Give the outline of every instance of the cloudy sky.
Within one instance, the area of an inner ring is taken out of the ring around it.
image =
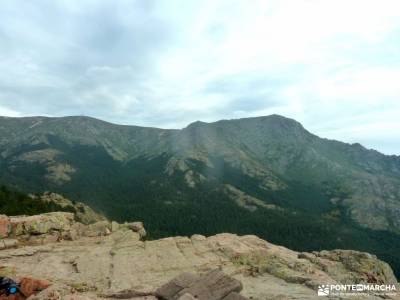
[[[2,0],[0,6],[0,115],[15,116],[46,115],[50,116],[87,115],[118,123],[179,129],[196,120],[207,121],[265,115],[276,113],[299,120],[309,130],[323,137],[333,138],[348,142],[357,142],[388,154],[400,154],[400,1],[396,0],[225,0],[132,0],[40,0],[36,1]]]

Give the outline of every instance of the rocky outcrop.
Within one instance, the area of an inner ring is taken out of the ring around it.
[[[55,232],[65,232],[71,229],[71,227],[74,222],[74,216],[72,213],[60,212],[53,212],[40,215],[30,216],[20,216],[10,217],[3,215],[0,216],[0,234],[1,232],[0,248],[9,248],[9,245],[14,245],[16,240],[21,239],[40,236],[51,234]]]
[[[72,201],[58,194],[50,192],[46,192],[40,196],[36,196],[32,195],[30,196],[40,201],[47,203],[51,203],[56,205],[63,209],[68,210],[74,213],[76,221],[85,224],[90,224],[101,221],[105,221],[106,219],[104,216],[96,212],[90,207],[80,202]]]
[[[259,207],[262,207],[267,209],[271,209],[275,210],[276,209],[281,210],[283,209],[278,206],[273,204],[267,204],[263,201],[261,200],[246,194],[242,191],[229,184],[225,184],[223,190],[229,197],[235,201],[237,205],[246,209],[252,212],[256,211]]]
[[[18,216],[10,218],[11,228],[11,236],[32,235],[41,235],[46,234],[57,231],[58,232],[64,232],[70,230],[71,226],[74,221],[74,216],[72,213],[60,212],[53,212],[40,215],[30,216]]]
[[[141,222],[136,222],[120,224],[114,222],[110,222],[105,220],[86,225],[76,221],[73,213],[65,212],[52,212],[39,215],[31,216],[16,216],[10,217],[3,215],[0,216],[0,233],[2,238],[0,238],[0,250],[10,248],[15,248],[19,245],[31,245],[46,244],[63,240],[75,240],[81,237],[88,237],[105,236],[116,230],[125,231],[133,231],[138,233],[140,239],[144,239],[147,234]]]
[[[12,249],[0,250],[0,275],[15,278],[28,277],[51,281],[51,286],[30,299],[126,299],[194,299],[242,299],[317,299],[317,287],[322,284],[351,284],[366,283],[399,285],[388,264],[379,260],[371,254],[348,250],[340,250],[300,253],[269,243],[253,235],[241,236],[226,233],[208,237],[197,235],[190,237],[173,237],[148,241],[144,240],[145,231],[141,222],[121,224],[101,221],[92,225],[86,225],[74,221],[69,213],[53,213],[30,217],[14,217],[8,219],[12,225],[7,239],[15,238],[19,243]],[[41,243],[29,243],[31,239],[54,235],[60,238],[53,240],[43,239]],[[373,294],[358,299],[377,299]]]

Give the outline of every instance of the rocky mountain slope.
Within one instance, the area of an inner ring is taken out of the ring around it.
[[[121,221],[140,219],[147,223],[150,234],[154,237],[200,233],[208,235],[226,231],[241,234],[256,234],[271,241],[302,251],[339,248],[356,249],[372,252],[388,262],[400,273],[400,259],[397,254],[400,250],[400,157],[386,156],[357,144],[352,145],[320,138],[310,133],[297,122],[277,115],[265,117],[221,121],[213,123],[196,122],[181,130],[171,130],[117,125],[86,117],[47,118],[43,117],[17,118],[0,118],[0,181],[30,193],[50,190],[64,195],[72,200],[84,202],[111,219]]]
[[[28,298],[33,299],[168,299],[183,299],[218,300],[233,292],[230,299],[317,299],[317,287],[322,284],[390,284],[398,287],[398,283],[389,265],[379,260],[371,254],[348,250],[318,251],[310,253],[293,251],[281,246],[274,245],[253,235],[241,236],[225,233],[207,237],[200,235],[194,235],[190,237],[172,237],[148,241],[144,240],[146,233],[141,222],[119,224],[115,222],[101,221],[87,226],[75,221],[71,213],[56,212],[30,217],[12,217],[2,216],[0,222],[0,230],[3,234],[1,241],[4,246],[0,253],[0,276],[7,276],[36,286],[41,292]],[[349,296],[349,299],[381,299],[372,293],[359,297]],[[200,282],[211,282],[215,280],[214,284],[199,286]],[[394,293],[385,297],[389,299],[399,299]]]

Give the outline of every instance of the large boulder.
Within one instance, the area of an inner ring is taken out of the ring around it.
[[[351,250],[334,250],[328,251],[324,250],[319,252],[310,253],[307,258],[318,265],[332,277],[338,281],[347,283],[362,282],[374,283],[378,284],[389,283],[394,284],[398,282],[390,266],[385,262],[380,260],[374,255],[368,253]]]
[[[110,234],[111,232],[111,223],[107,221],[101,221],[88,225],[88,229],[85,234],[85,235],[94,237],[95,236],[105,236]]]
[[[138,233],[139,234],[141,239],[143,239],[146,237],[147,233],[142,222],[132,222],[130,223],[126,223],[120,226],[125,227],[126,227],[133,231]]]
[[[114,221],[112,221],[111,224],[111,231],[114,232],[118,231],[120,228],[120,224]]]
[[[160,299],[171,300],[189,300],[193,299],[206,300],[220,300],[228,298],[229,299],[248,299],[243,297],[239,298],[239,293],[243,288],[241,282],[227,275],[223,272],[216,269],[201,276],[184,272],[155,291],[155,295]]]
[[[6,238],[7,239],[1,239],[0,242],[0,250],[11,248],[14,248],[18,246],[18,240],[14,239],[10,239]]]
[[[172,299],[180,292],[184,289],[187,288],[194,283],[200,279],[200,276],[190,273],[182,273],[156,290],[155,294],[160,298],[167,299]]]

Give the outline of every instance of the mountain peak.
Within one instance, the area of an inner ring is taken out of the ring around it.
[[[311,134],[296,120],[279,115],[274,114],[272,115],[246,118],[236,119],[237,120],[221,121],[222,122],[231,122],[237,124],[241,127],[247,128],[247,129],[259,134],[260,138],[263,136],[270,135],[276,138],[282,138],[290,136],[290,137],[303,138]]]
[[[301,123],[295,120],[296,119],[289,118],[281,115],[275,114],[270,115],[257,117],[253,118],[255,119],[259,119],[263,121],[278,124],[285,125],[287,126],[300,127],[304,129],[304,128]]]
[[[209,125],[229,123],[235,123],[250,124],[256,122],[267,122],[271,124],[282,125],[290,126],[295,127],[300,127],[304,129],[301,123],[293,119],[280,115],[276,114],[272,114],[272,115],[252,117],[248,117],[235,119],[224,119],[213,122],[205,122],[198,120],[189,124],[186,128],[193,127],[197,127],[203,125]]]
[[[198,120],[194,122],[193,122],[186,126],[186,128],[191,128],[198,127],[203,125],[212,124],[212,123],[203,122],[203,121]]]

